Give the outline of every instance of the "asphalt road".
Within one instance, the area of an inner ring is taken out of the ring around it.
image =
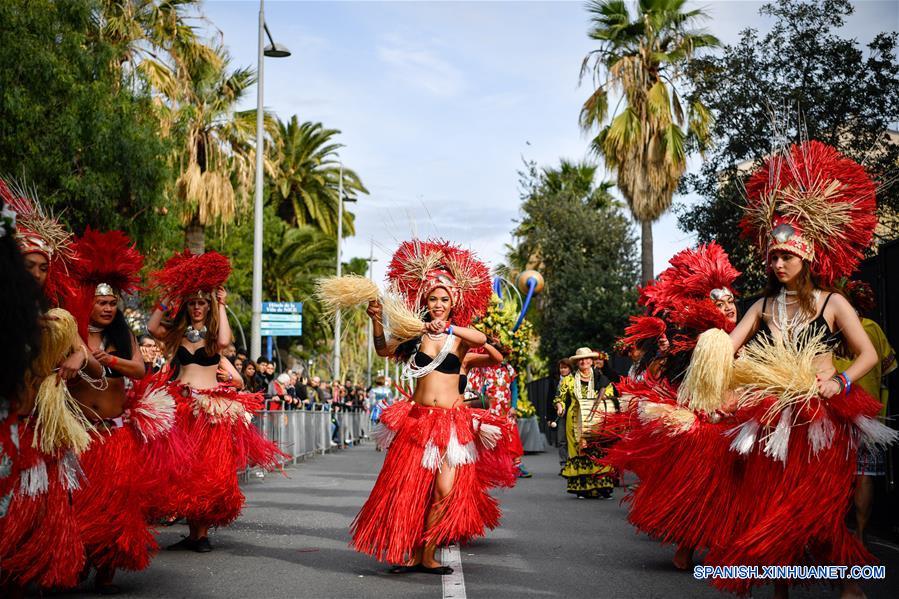
[[[287,470],[287,477],[270,474],[245,485],[248,502],[238,523],[210,535],[215,550],[208,554],[162,551],[146,572],[121,574],[116,578],[127,598],[237,598],[400,597],[437,599],[445,596],[441,577],[425,574],[389,575],[386,566],[348,548],[348,527],[374,483],[383,455],[366,445],[319,457]],[[556,452],[525,457],[534,478],[520,481],[516,488],[498,494],[504,513],[502,526],[483,539],[460,548],[465,596],[459,586],[448,586],[446,597],[497,598],[544,597],[605,597],[642,598],[725,597],[690,574],[674,570],[670,563],[673,550],[636,534],[626,521],[618,489],[615,501],[579,500],[565,494]],[[888,567],[886,580],[863,585],[870,598],[899,597],[899,547],[874,540],[873,549]],[[838,597],[838,591],[821,586],[794,592],[793,597]],[[160,530],[159,537],[162,546],[177,541],[187,530],[183,525]],[[85,591],[70,591],[55,596],[81,596]],[[770,586],[754,596],[771,597]]]

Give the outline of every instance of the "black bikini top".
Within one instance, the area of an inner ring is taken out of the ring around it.
[[[468,378],[466,374],[460,374],[459,385],[458,389],[460,394],[464,394],[467,388],[467,384]]]
[[[825,300],[820,312],[813,320],[806,325],[806,329],[809,335],[813,337],[823,333],[822,341],[829,349],[834,350],[841,345],[843,338],[841,331],[832,331],[829,326],[824,316],[824,311],[833,293],[830,293]],[[773,338],[769,325],[763,318],[756,335],[765,336],[769,339]],[[762,312],[764,313],[766,308],[768,297],[763,300]]]
[[[461,368],[461,361],[455,354],[449,353],[440,365],[436,367],[435,371],[447,374],[460,374]],[[433,360],[433,358],[421,351],[417,351],[414,356],[414,361],[415,365],[421,368],[429,365]]]
[[[176,353],[176,357],[178,361],[182,366],[191,364],[195,364],[201,366],[214,366],[219,364],[220,358],[219,354],[208,355],[203,348],[198,349],[195,353],[188,350],[185,346],[180,345]]]

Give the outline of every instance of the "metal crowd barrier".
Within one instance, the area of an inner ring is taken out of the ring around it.
[[[284,453],[290,457],[284,460],[284,464],[293,464],[315,455],[325,453],[341,447],[356,445],[368,437],[370,425],[369,414],[363,410],[348,411],[344,410],[334,412],[320,409],[320,406],[314,406],[319,409],[307,410],[265,410],[254,415],[253,424],[267,438],[275,442]]]

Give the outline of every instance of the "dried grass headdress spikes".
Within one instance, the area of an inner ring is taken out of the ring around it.
[[[755,241],[763,256],[773,250],[785,250],[809,261],[812,273],[825,285],[831,285],[836,280],[853,272],[871,243],[876,223],[876,186],[862,166],[838,152],[835,148],[816,140],[793,145],[768,159],[762,167],[751,176],[746,186],[747,204],[741,226],[743,235]]]
[[[9,209],[16,213],[16,238],[22,254],[39,253],[48,260],[48,274],[44,289],[44,293],[54,304],[58,303],[59,298],[67,295],[71,292],[68,274],[68,264],[73,257],[72,242],[72,234],[51,214],[37,200],[35,192],[27,189],[22,183],[9,179],[0,179],[0,194]]]
[[[458,326],[468,326],[474,318],[484,314],[487,310],[492,292],[489,270],[473,253],[443,240],[413,240],[402,243],[392,257],[387,274],[394,290],[403,296],[407,304],[414,309],[424,308],[428,294],[436,288],[445,288],[449,294],[452,302],[451,321]]]

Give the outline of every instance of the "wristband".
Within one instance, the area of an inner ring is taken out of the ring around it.
[[[164,304],[162,302],[158,302],[157,306],[156,308],[164,313],[168,312],[169,308]]]
[[[844,383],[845,390],[847,393],[850,391],[852,382],[851,381],[845,371],[839,374],[839,375]]]
[[[453,326],[451,323],[450,326],[449,324],[445,330],[445,331],[448,335],[452,335],[453,333]]]
[[[117,365],[118,360],[117,356],[112,356],[109,365],[110,368],[115,367],[116,363]]]

